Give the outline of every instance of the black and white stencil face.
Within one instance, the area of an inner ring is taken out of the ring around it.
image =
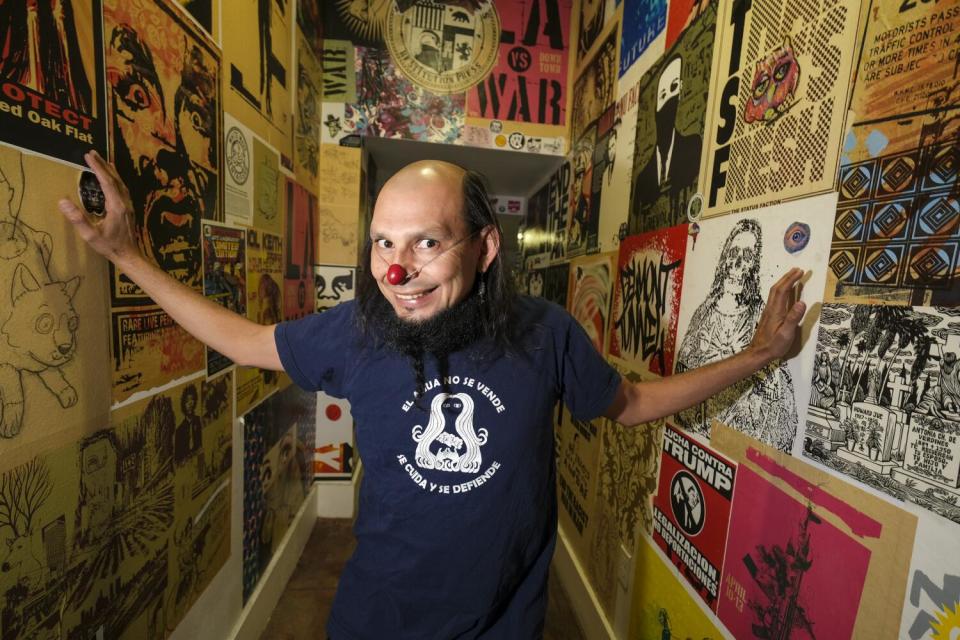
[[[329,308],[337,304],[353,299],[355,290],[355,269],[348,267],[319,265],[315,267],[315,281],[317,308],[322,309]]]
[[[671,482],[670,495],[671,505],[676,522],[689,535],[698,535],[703,528],[705,519],[705,506],[702,492],[696,479],[689,473],[685,471],[679,471],[673,478]]]
[[[80,200],[82,206],[87,213],[99,217],[104,215],[105,211],[105,197],[95,174],[89,171],[82,171],[79,178],[78,185],[78,193]]]

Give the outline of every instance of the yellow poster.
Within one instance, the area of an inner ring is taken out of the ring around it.
[[[288,159],[292,158],[293,124],[292,99],[296,71],[292,58],[295,3],[285,0],[250,0],[230,7],[222,16],[222,41],[224,61],[223,90],[225,109],[250,128]]]
[[[0,147],[0,459],[9,460],[11,451],[29,446],[34,454],[37,443],[48,438],[59,445],[68,440],[68,432],[77,435],[105,422],[110,402],[110,388],[90,373],[109,370],[108,334],[103,327],[104,312],[109,303],[106,262],[87,247],[57,208],[57,196],[77,193],[78,172],[75,168],[21,153],[13,148]]]

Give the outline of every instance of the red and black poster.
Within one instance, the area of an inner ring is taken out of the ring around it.
[[[82,156],[92,148],[106,156],[106,130],[101,0],[49,0],[42,2],[29,2],[25,0],[0,0],[0,141],[41,154],[76,164],[84,164]]]
[[[668,425],[665,430],[658,493],[654,501],[654,515],[653,538],[712,610],[716,610],[734,484],[735,466],[725,458]]]

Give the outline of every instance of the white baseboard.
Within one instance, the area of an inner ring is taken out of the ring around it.
[[[259,640],[291,576],[295,569],[317,520],[317,486],[314,484],[276,551],[259,582],[240,615],[229,637],[233,640]]]
[[[615,640],[616,636],[613,629],[603,614],[601,605],[587,579],[585,571],[573,553],[562,530],[560,528],[553,563],[553,568],[570,601],[577,619],[586,638],[593,640]]]

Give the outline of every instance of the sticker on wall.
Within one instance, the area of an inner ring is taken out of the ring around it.
[[[843,143],[839,181],[840,195],[831,254],[827,298],[840,302],[868,302],[910,305],[956,305],[960,280],[960,200],[958,196],[958,167],[957,142],[960,135],[960,81],[956,66],[956,33],[960,28],[960,12],[932,4],[908,2],[890,6],[873,1],[863,38],[865,42],[853,91],[851,110],[855,118]]]
[[[960,326],[957,308],[825,304],[821,315],[804,441],[804,455],[902,501],[911,502],[960,525],[960,389]]]
[[[321,391],[316,393],[317,405],[316,409],[317,423],[313,468],[313,475],[315,480],[351,478],[354,467],[354,422],[348,401],[331,397]]]
[[[349,267],[334,265],[315,265],[314,270],[314,275],[316,295],[316,311],[320,312],[334,307],[342,302],[346,302],[354,299],[356,286],[356,267]]]
[[[246,233],[243,229],[205,222],[203,226],[204,295],[226,308],[242,316],[246,315],[247,294],[246,289]],[[232,360],[207,346],[206,351],[207,375],[211,376],[232,365]]]
[[[222,220],[220,196],[220,53],[207,37],[166,0],[106,0],[104,15],[106,63],[112,72],[108,74],[110,119],[114,132],[112,158],[120,176],[131,193],[137,241],[146,257],[180,282],[198,291],[202,291],[200,230],[202,219]],[[147,304],[148,300],[139,287],[111,265],[114,306]]]
[[[717,3],[712,3],[672,47],[641,78],[638,85],[635,145],[634,149],[628,222],[628,233],[633,234],[687,222],[688,206],[700,189],[699,179],[717,14]]]
[[[660,468],[659,488],[654,503],[653,539],[712,610],[716,611],[719,596],[731,502],[734,490],[736,467],[728,460],[714,451],[701,445],[668,425],[664,433],[662,462]]]
[[[613,303],[613,321],[610,340],[610,356],[632,370],[663,376],[672,374],[676,343],[686,251],[688,242],[687,225],[679,225],[665,230],[627,237],[621,242],[618,256]]]
[[[314,277],[317,199],[300,184],[286,179],[285,186],[286,214],[284,252],[284,320],[292,320],[304,317],[315,311]]]
[[[566,90],[569,53],[571,0],[553,0],[543,3],[499,2],[497,8],[501,23],[499,54],[495,65],[482,81],[467,91],[467,117],[523,123],[558,126],[566,125]]]
[[[859,28],[861,4],[858,0],[808,0],[786,3],[775,0],[756,0],[748,4],[719,3],[718,39],[729,46],[718,47],[710,110],[711,122],[701,190],[706,196],[706,217],[827,191],[833,189],[847,111],[847,98]]]
[[[498,56],[500,40],[500,19],[493,0],[479,0],[469,3],[447,4],[430,0],[422,0],[414,3],[401,3],[387,14],[384,26],[384,41],[392,59],[401,73],[415,84],[433,93],[444,95],[462,92],[483,80],[490,73]]]
[[[38,153],[84,166],[83,154],[93,148],[106,157],[107,143],[107,125],[105,91],[103,84],[104,70],[101,0],[75,0],[61,3],[41,3],[9,2],[2,8],[0,77],[0,141]]]

